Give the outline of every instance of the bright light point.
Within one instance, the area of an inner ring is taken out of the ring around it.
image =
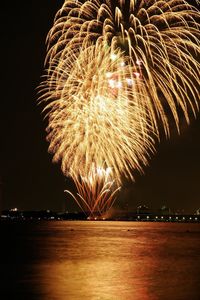
[[[111,174],[112,170],[111,167],[107,167],[106,170],[106,175],[107,175]]]
[[[112,72],[107,72],[106,75],[107,78],[110,78],[112,76]]]
[[[116,81],[116,88],[121,88],[122,86],[122,82],[118,81],[117,83]]]
[[[133,84],[133,80],[130,78],[126,78],[126,81],[129,86],[132,86]]]
[[[126,66],[125,65],[125,62],[121,62],[120,65],[122,67]]]
[[[143,64],[142,63],[142,61],[138,60],[136,60],[136,64],[139,65]]]
[[[114,89],[115,88],[120,89],[118,88],[122,88],[122,82],[121,81],[117,81],[113,79],[109,79],[108,82],[109,86]]]
[[[116,81],[112,79],[109,79],[108,81],[109,85],[111,88],[115,88]]]
[[[115,54],[111,54],[110,59],[111,57],[112,62],[113,61],[117,58],[117,55]]]
[[[134,72],[134,74],[138,79],[140,77],[140,73],[138,72]]]
[[[100,177],[101,176],[103,175],[103,171],[102,168],[98,167],[97,169],[97,173]]]
[[[98,106],[101,111],[106,111],[107,107],[108,99],[103,96],[99,95],[98,95],[94,98],[95,100],[95,102],[97,106]],[[97,167],[97,172],[99,168],[100,167]]]
[[[13,208],[9,211],[18,211],[18,209],[17,208]]]

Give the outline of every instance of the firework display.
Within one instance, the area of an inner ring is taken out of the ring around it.
[[[55,17],[54,24],[47,37],[48,49],[46,59],[47,72],[40,87],[41,94],[39,100],[44,106],[44,112],[48,121],[47,132],[47,138],[50,144],[49,151],[54,154],[53,160],[61,162],[61,167],[65,176],[70,176],[75,182],[78,192],[77,196],[72,195],[81,208],[93,214],[97,209],[99,213],[111,207],[118,189],[124,177],[134,180],[133,175],[133,170],[141,171],[154,151],[155,142],[159,137],[160,128],[164,129],[166,136],[170,135],[169,119],[173,116],[174,124],[179,132],[179,117],[183,114],[188,124],[191,114],[196,115],[198,110],[199,94],[199,49],[200,39],[199,22],[200,14],[198,10],[183,0],[158,1],[154,0],[106,1],[93,0],[89,1],[70,1],[66,0]]]

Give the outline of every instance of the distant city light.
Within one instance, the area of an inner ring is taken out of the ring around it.
[[[11,209],[9,210],[11,211],[18,211],[18,208],[13,208]]]

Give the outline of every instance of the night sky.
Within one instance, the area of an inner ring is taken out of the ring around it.
[[[17,207],[22,210],[32,210],[49,209],[59,211],[64,209],[73,210],[78,209],[73,201],[65,198],[64,190],[71,187],[70,179],[65,179],[60,170],[59,166],[51,162],[52,157],[48,152],[48,145],[45,139],[45,125],[42,118],[40,109],[36,104],[37,95],[36,88],[40,82],[40,78],[43,73],[43,64],[45,56],[45,38],[52,25],[55,13],[62,6],[63,0],[31,0],[22,2],[15,1],[11,2],[5,1],[1,5],[1,48],[3,52],[1,56],[1,110],[2,114],[1,119],[2,136],[1,141],[1,183],[2,190],[1,205],[2,209]],[[170,141],[163,139],[157,149],[157,153],[150,161],[150,166],[144,169],[144,175],[137,175],[135,184],[126,182],[114,207],[123,209],[127,204],[130,209],[141,203],[153,208],[161,207],[163,205],[177,209],[185,209],[185,212],[193,212],[200,207],[200,118],[196,120],[193,119],[188,129],[183,123],[181,137],[174,132]]]

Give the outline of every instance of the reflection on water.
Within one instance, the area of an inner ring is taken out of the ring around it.
[[[3,235],[2,245],[3,253],[1,257],[1,270],[3,274],[3,280],[1,288],[2,299],[54,300],[76,299],[141,300],[151,299],[200,300],[200,224],[194,224],[140,223],[134,222],[83,222],[63,221],[61,222],[47,222],[23,224],[1,224]]]

